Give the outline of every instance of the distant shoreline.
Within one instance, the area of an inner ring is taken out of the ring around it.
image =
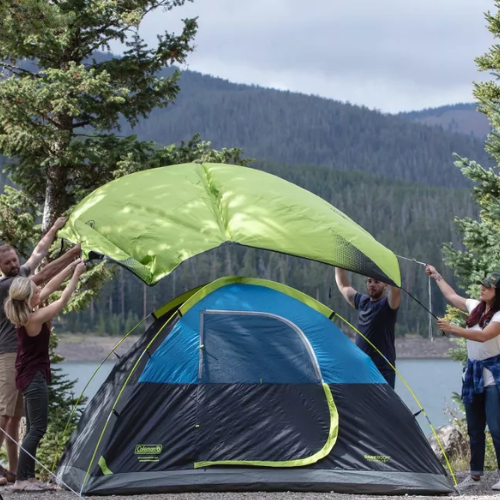
[[[90,334],[86,335],[68,334],[61,334],[59,337],[59,344],[57,349],[57,353],[63,356],[67,362],[94,362],[98,363],[104,360],[116,344],[120,341],[120,337],[99,336]],[[456,344],[448,339],[442,338],[435,338],[433,342],[429,338],[422,337],[408,336],[408,337],[396,339],[397,359],[449,359],[447,354],[450,348],[456,347]],[[139,336],[129,336],[116,350],[117,355],[121,355],[127,351],[139,338]],[[117,357],[113,354],[109,358],[110,361],[116,361]]]

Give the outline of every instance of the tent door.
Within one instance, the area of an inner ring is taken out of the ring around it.
[[[335,408],[328,386],[323,384],[320,369],[313,350],[306,336],[296,325],[284,318],[273,314],[247,311],[212,311],[201,311],[197,408],[196,467],[223,464],[239,464],[282,467],[303,465],[317,460],[319,455],[325,453],[325,447],[332,448],[337,429]]]

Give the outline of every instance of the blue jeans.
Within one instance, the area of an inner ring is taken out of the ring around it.
[[[485,429],[487,424],[491,434],[497,459],[498,468],[500,469],[500,392],[497,385],[485,386],[483,394],[475,394],[473,403],[464,403],[470,446],[471,457],[470,462],[470,474],[476,476],[483,476],[485,454]]]

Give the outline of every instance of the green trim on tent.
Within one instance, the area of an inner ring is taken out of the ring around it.
[[[75,243],[80,243],[84,257],[105,258],[124,266],[149,285],[155,284],[189,258],[228,243],[233,243],[253,248],[258,248],[320,262],[376,278],[401,287],[401,276],[397,257],[351,219],[322,198],[292,183],[258,169],[225,164],[189,163],[136,172],[110,182],[95,190],[77,205],[59,236]]]
[[[190,290],[175,298],[153,312],[153,316],[157,319],[161,318],[162,316],[166,314],[173,309],[181,305],[193,295],[203,288],[206,285],[201,285]]]
[[[135,363],[120,390],[107,418],[100,435],[88,467],[82,486],[82,491],[87,481],[98,450],[108,426],[111,416],[115,410],[118,403],[121,398],[130,379],[137,368],[146,352],[163,330],[170,322],[174,315],[169,317],[147,345]]]
[[[159,308],[153,313],[156,318],[160,318],[181,303],[181,298],[186,301],[177,309],[183,316],[191,307],[214,291],[224,286],[235,283],[254,285],[267,287],[281,292],[302,302],[326,317],[330,317],[334,312],[325,305],[303,293],[286,285],[264,279],[233,276],[218,279],[206,285],[198,287],[188,291]],[[311,457],[296,461],[286,462],[287,464],[309,460],[313,463],[327,455],[336,441],[338,429],[338,416],[331,392],[327,385],[323,384],[330,413],[330,430],[328,439],[323,449]],[[129,374],[116,399],[110,412],[110,416],[116,407],[131,377],[135,371],[146,351],[175,315],[171,314],[141,354]],[[84,486],[89,476],[91,468],[109,422],[108,418],[99,438],[84,479]],[[102,469],[101,459],[105,462],[102,456],[99,460],[99,465]],[[244,462],[251,466],[255,464]],[[326,451],[324,456],[319,455]],[[300,465],[287,465],[289,466],[299,466]],[[304,461],[303,465],[308,465]]]
[[[98,463],[100,467],[103,474],[106,475],[113,475],[112,471],[108,468],[105,458],[101,456],[99,459]]]
[[[180,297],[188,298],[178,310],[182,316],[199,301],[214,291],[224,286],[235,283],[263,286],[279,291],[300,301],[327,317],[332,315],[333,311],[318,301],[297,290],[282,284],[268,280],[256,278],[248,278],[235,276],[218,279],[206,285],[188,291],[157,309],[154,314],[156,318],[160,318],[178,304]],[[338,415],[329,386],[323,384],[330,413],[330,427],[329,436],[325,445],[319,452],[310,457],[292,462],[300,462],[306,460],[313,460],[312,463],[326,456],[332,448],[337,438],[338,426]],[[175,315],[172,313],[145,348],[132,368],[117,397],[110,412],[110,416],[115,409],[131,377],[137,368],[144,354]],[[110,419],[108,418],[102,430],[85,476],[83,486],[85,485],[88,479],[92,465],[109,423]],[[324,456],[318,456],[326,451]]]
[[[330,416],[330,425],[328,438],[321,450],[310,456],[300,459],[284,461],[274,461],[230,460],[210,461],[194,462],[194,468],[202,468],[217,465],[238,465],[249,466],[272,467],[300,467],[309,465],[317,462],[327,456],[332,449],[337,439],[338,435],[339,418],[337,409],[329,385],[323,382],[322,385],[324,389]]]
[[[266,287],[278,291],[298,300],[323,315],[329,318],[335,312],[320,302],[305,294],[293,288],[283,284],[269,280],[257,278],[249,278],[237,276],[231,276],[218,279],[202,287],[193,293],[179,309],[182,315],[187,313],[191,307],[214,291],[224,286],[232,284],[246,284]],[[187,292],[186,295],[192,292]]]
[[[328,318],[334,313],[331,309],[309,296],[297,290],[282,284],[268,280],[256,278],[248,278],[236,276],[232,276],[219,279],[212,282],[205,286],[195,293],[179,308],[180,312],[184,315],[195,305],[201,300],[219,288],[235,283],[260,286],[266,287],[280,292],[298,300]],[[308,465],[314,463],[328,455],[335,444],[338,434],[338,414],[329,385],[322,383],[328,405],[330,417],[330,426],[328,438],[323,448],[313,455],[302,459],[283,461],[249,461],[241,460],[211,461],[195,462],[195,468],[201,468],[213,465],[242,465],[257,466],[280,467],[298,467]]]

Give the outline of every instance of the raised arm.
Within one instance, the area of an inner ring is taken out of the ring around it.
[[[390,308],[394,310],[399,308],[401,297],[401,289],[394,287],[391,286],[389,292],[388,297],[388,301]]]
[[[353,307],[355,307],[354,301],[355,295],[356,297],[357,292],[351,285],[349,280],[347,276],[347,272],[344,270],[339,268],[335,268],[335,277],[337,286],[339,290],[347,302]]]
[[[30,268],[33,272],[40,264],[47,254],[50,247],[56,236],[58,230],[62,228],[66,222],[66,218],[61,217],[57,219],[55,223],[39,242],[33,251],[31,255],[26,263]]]
[[[40,332],[40,326],[51,320],[61,312],[68,303],[77,286],[79,278],[85,270],[86,266],[84,263],[79,263],[75,269],[72,277],[59,299],[47,306],[39,309],[35,312],[31,314],[29,322],[26,329],[29,336],[37,336]]]
[[[31,276],[32,281],[39,286],[44,283],[46,283],[54,277],[69,265],[73,261],[79,257],[81,253],[80,245],[76,245],[69,250],[59,258],[51,262],[45,266],[37,273]]]
[[[441,318],[437,323],[440,330],[446,333],[450,333],[466,339],[482,343],[495,338],[500,335],[500,323],[493,321],[490,322],[487,327],[482,330],[478,330],[466,329],[458,326],[452,325]]]
[[[446,282],[436,269],[430,265],[426,265],[426,274],[432,277],[436,282],[443,295],[447,301],[455,307],[461,310],[461,311],[468,312],[466,305],[466,298],[459,296],[452,287],[448,284]]]
[[[44,302],[50,295],[60,288],[60,287],[65,280],[71,273],[77,265],[81,263],[81,259],[79,259],[72,262],[61,271],[47,283],[47,285],[41,290],[40,295],[40,302]]]

